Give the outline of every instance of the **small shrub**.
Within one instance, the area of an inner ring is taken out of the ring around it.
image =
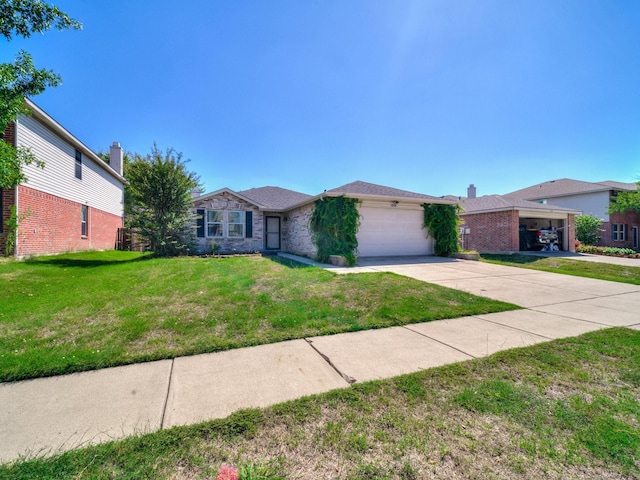
[[[602,220],[593,215],[582,215],[575,218],[576,239],[582,243],[588,245],[595,245],[600,238],[599,234],[604,231],[602,228]]]

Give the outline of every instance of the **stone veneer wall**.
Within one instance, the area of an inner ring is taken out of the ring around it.
[[[220,253],[226,254],[241,253],[252,253],[264,250],[264,217],[257,207],[244,201],[227,192],[223,192],[218,196],[194,203],[193,208],[194,215],[197,209],[253,212],[252,217],[252,236],[246,239],[246,224],[245,226],[245,238],[215,238],[208,237],[196,238],[198,253],[210,253],[212,242],[220,246]]]
[[[309,226],[309,222],[315,207],[315,203],[311,203],[285,213],[286,221],[281,222],[281,246],[283,251],[311,258],[315,257],[317,250],[313,242]]]

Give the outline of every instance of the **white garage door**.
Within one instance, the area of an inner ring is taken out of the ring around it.
[[[433,240],[426,238],[427,230],[422,228],[424,220],[424,212],[422,206],[405,206],[399,205],[394,208],[390,208],[390,202],[380,205],[364,202],[359,208],[361,225],[358,231],[358,253],[360,257],[384,256],[433,255]]]

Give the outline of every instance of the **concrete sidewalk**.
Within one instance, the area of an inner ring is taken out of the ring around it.
[[[338,273],[353,273],[363,271],[387,271],[521,305],[528,309],[382,329],[296,340],[268,345],[21,382],[0,384],[0,462],[12,461],[22,456],[49,455],[82,446],[226,416],[241,408],[262,407],[312,394],[348,387],[351,383],[390,377],[491,354],[500,350],[530,345],[612,326],[626,326],[640,330],[640,287],[469,261],[420,257],[409,259],[370,259],[353,268],[331,268]]]

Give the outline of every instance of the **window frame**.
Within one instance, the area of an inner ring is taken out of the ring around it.
[[[617,223],[613,223],[612,226],[612,241],[617,241],[621,242],[626,241],[626,234],[625,236],[626,229],[626,225],[625,224]]]
[[[231,239],[241,238],[245,238],[245,212],[240,210],[227,210],[226,226],[226,230],[227,238],[233,238]],[[231,226],[240,226],[240,234],[231,235]],[[240,220],[236,222],[231,222],[231,214],[238,214]]]
[[[82,180],[82,152],[80,152],[77,148],[75,151],[75,178]]]
[[[207,209],[205,212],[204,226],[206,238],[224,238],[224,210]],[[221,214],[220,220],[210,221],[209,213],[215,213],[217,212]],[[216,224],[220,226],[219,231],[221,235],[210,235],[210,226],[213,230]]]
[[[85,238],[88,237],[88,218],[89,214],[88,213],[89,207],[86,205],[82,205],[81,208],[81,237]]]

